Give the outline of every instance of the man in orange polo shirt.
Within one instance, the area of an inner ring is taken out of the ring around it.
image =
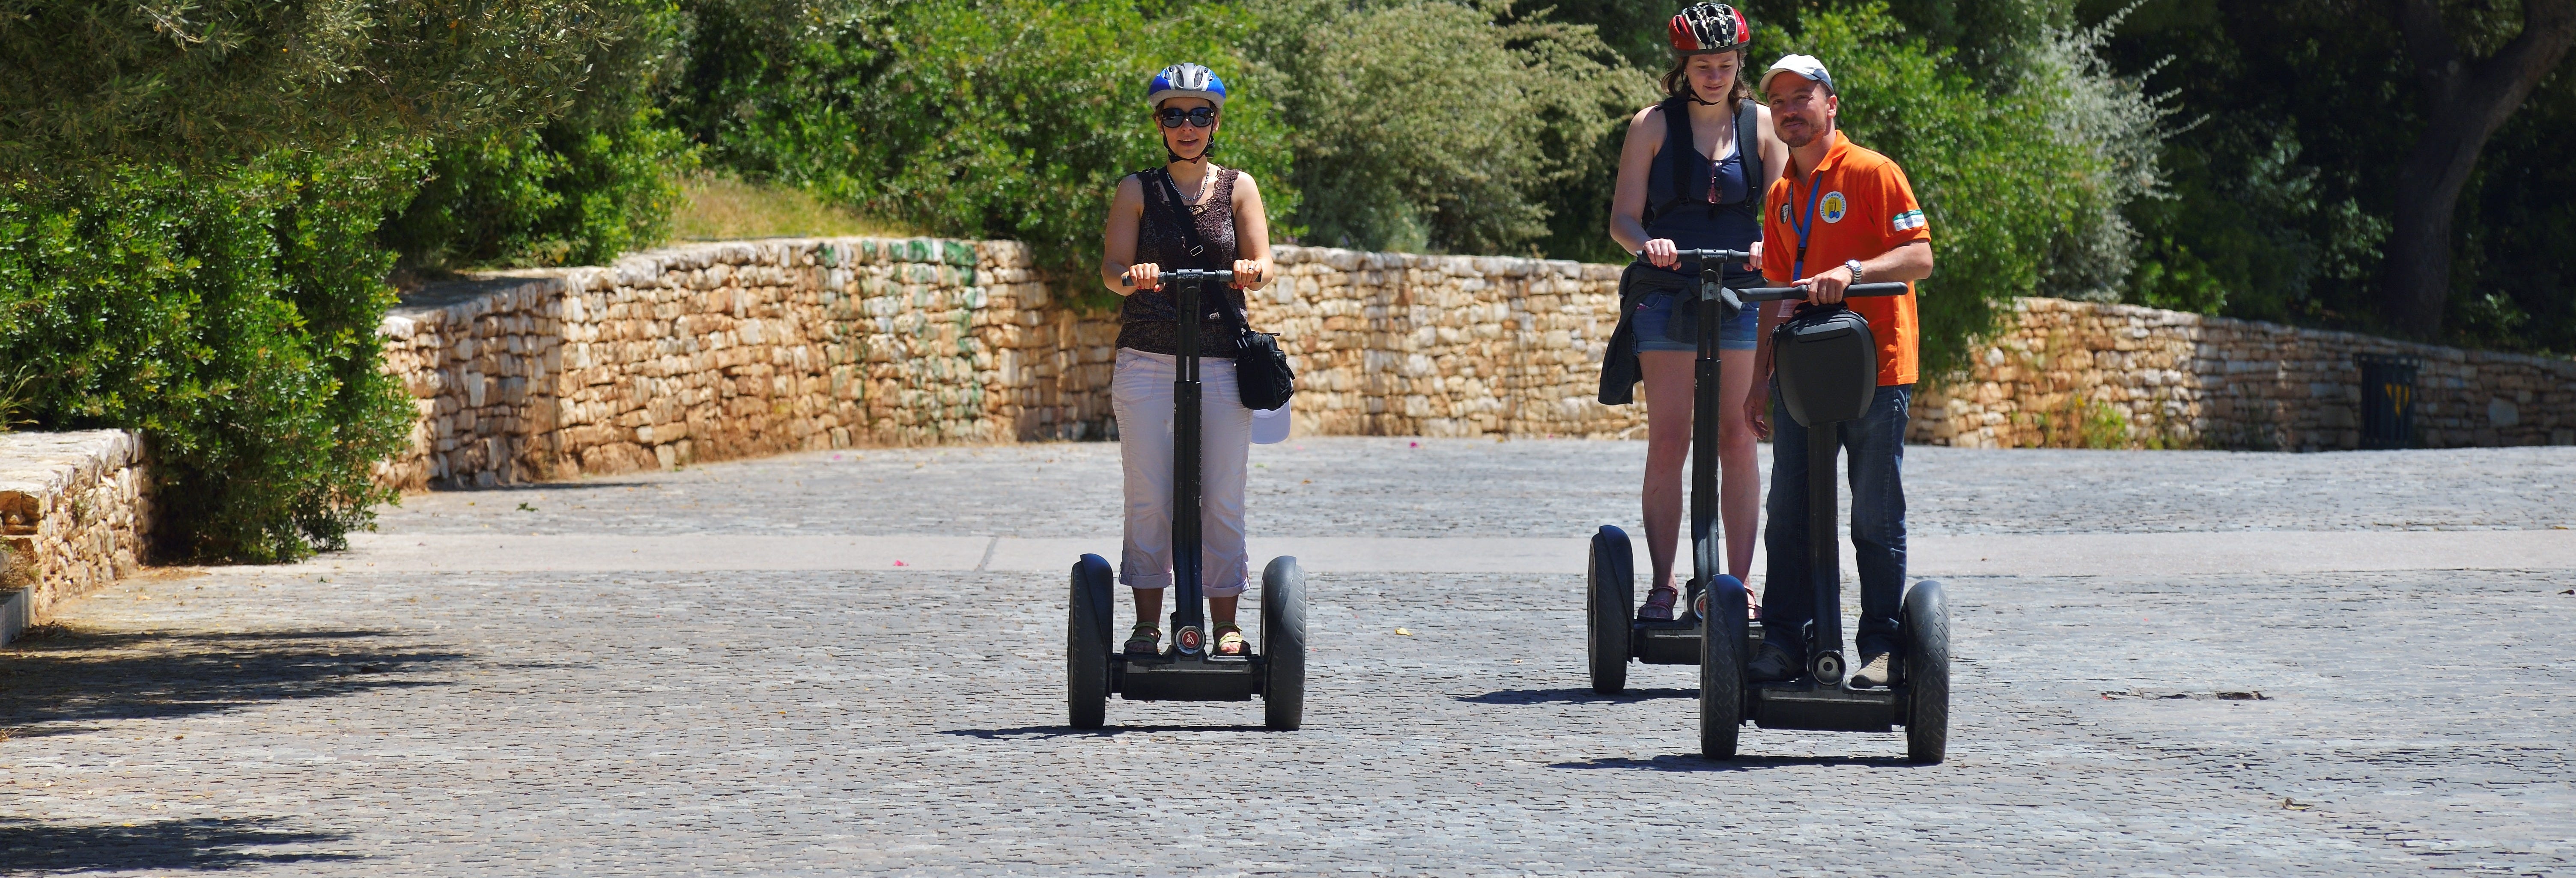
[[[1839,102],[1832,79],[1820,61],[1793,54],[1772,65],[1760,81],[1779,139],[1790,147],[1790,164],[1768,190],[1759,262],[1769,281],[1809,287],[1811,307],[1844,304],[1868,320],[1878,347],[1878,388],[1867,416],[1840,426],[1852,487],[1851,527],[1862,595],[1856,646],[1863,662],[1850,674],[1853,686],[1888,686],[1901,657],[1898,622],[1906,553],[1901,464],[1911,390],[1918,377],[1919,325],[1911,282],[1930,276],[1934,263],[1927,224],[1903,172],[1890,158],[1848,142],[1836,130]],[[1805,661],[1802,629],[1816,612],[1807,545],[1807,429],[1784,417],[1777,425],[1766,537],[1768,561],[1762,613],[1766,636],[1747,672],[1757,682],[1800,677]],[[1772,380],[1771,334],[1790,304],[1765,310],[1757,337],[1755,381]],[[1844,288],[1855,283],[1909,281],[1905,296],[1844,298]],[[1766,408],[1781,405],[1775,383],[1769,396],[1747,400],[1747,419],[1761,435],[1772,433]]]

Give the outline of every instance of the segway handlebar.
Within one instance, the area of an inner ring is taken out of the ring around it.
[[[1738,261],[1751,259],[1752,253],[1745,251],[1718,249],[1683,249],[1675,251],[1677,260],[1695,260]],[[1645,250],[1632,251],[1632,256],[1639,259],[1644,259]]]
[[[1807,298],[1808,288],[1804,286],[1764,287],[1735,290],[1739,299],[1744,302],[1798,300]],[[1904,295],[1910,287],[1905,282],[1862,283],[1846,287],[1844,294],[1847,297]]]
[[[1198,282],[1213,282],[1219,284],[1231,284],[1234,278],[1234,272],[1229,270],[1219,270],[1175,269],[1161,272],[1159,277],[1164,283],[1177,282],[1185,283]]]

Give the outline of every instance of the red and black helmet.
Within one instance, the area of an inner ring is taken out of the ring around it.
[[[1668,30],[1670,44],[1679,55],[1686,56],[1742,50],[1749,46],[1751,36],[1749,23],[1740,12],[1731,6],[1714,3],[1699,3],[1684,10],[1670,19]]]

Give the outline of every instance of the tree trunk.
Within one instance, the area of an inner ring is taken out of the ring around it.
[[[2491,58],[2475,61],[2461,58],[2433,0],[2398,0],[2398,21],[2417,67],[2427,110],[2426,125],[2393,186],[2396,202],[2380,285],[2384,311],[2397,330],[2427,338],[2439,336],[2450,285],[2454,219],[2458,199],[2486,143],[2576,41],[2576,0],[2524,0],[2524,30]]]

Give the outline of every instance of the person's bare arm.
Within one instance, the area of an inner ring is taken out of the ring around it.
[[[1123,297],[1141,289],[1152,289],[1158,286],[1159,267],[1152,264],[1133,265],[1139,236],[1144,200],[1141,180],[1134,174],[1119,180],[1104,233],[1101,278],[1107,288]]]
[[[1666,121],[1658,107],[1651,106],[1639,111],[1632,119],[1624,140],[1610,218],[1610,234],[1628,252],[1643,252],[1647,261],[1659,267],[1674,268],[1678,265],[1677,249],[1669,239],[1652,239],[1643,226],[1642,216],[1646,207],[1648,181],[1653,162],[1666,135]]]
[[[1264,203],[1253,177],[1247,173],[1239,173],[1234,186],[1234,207],[1238,256],[1233,269],[1236,274],[1235,286],[1249,290],[1262,290],[1275,275]]]

